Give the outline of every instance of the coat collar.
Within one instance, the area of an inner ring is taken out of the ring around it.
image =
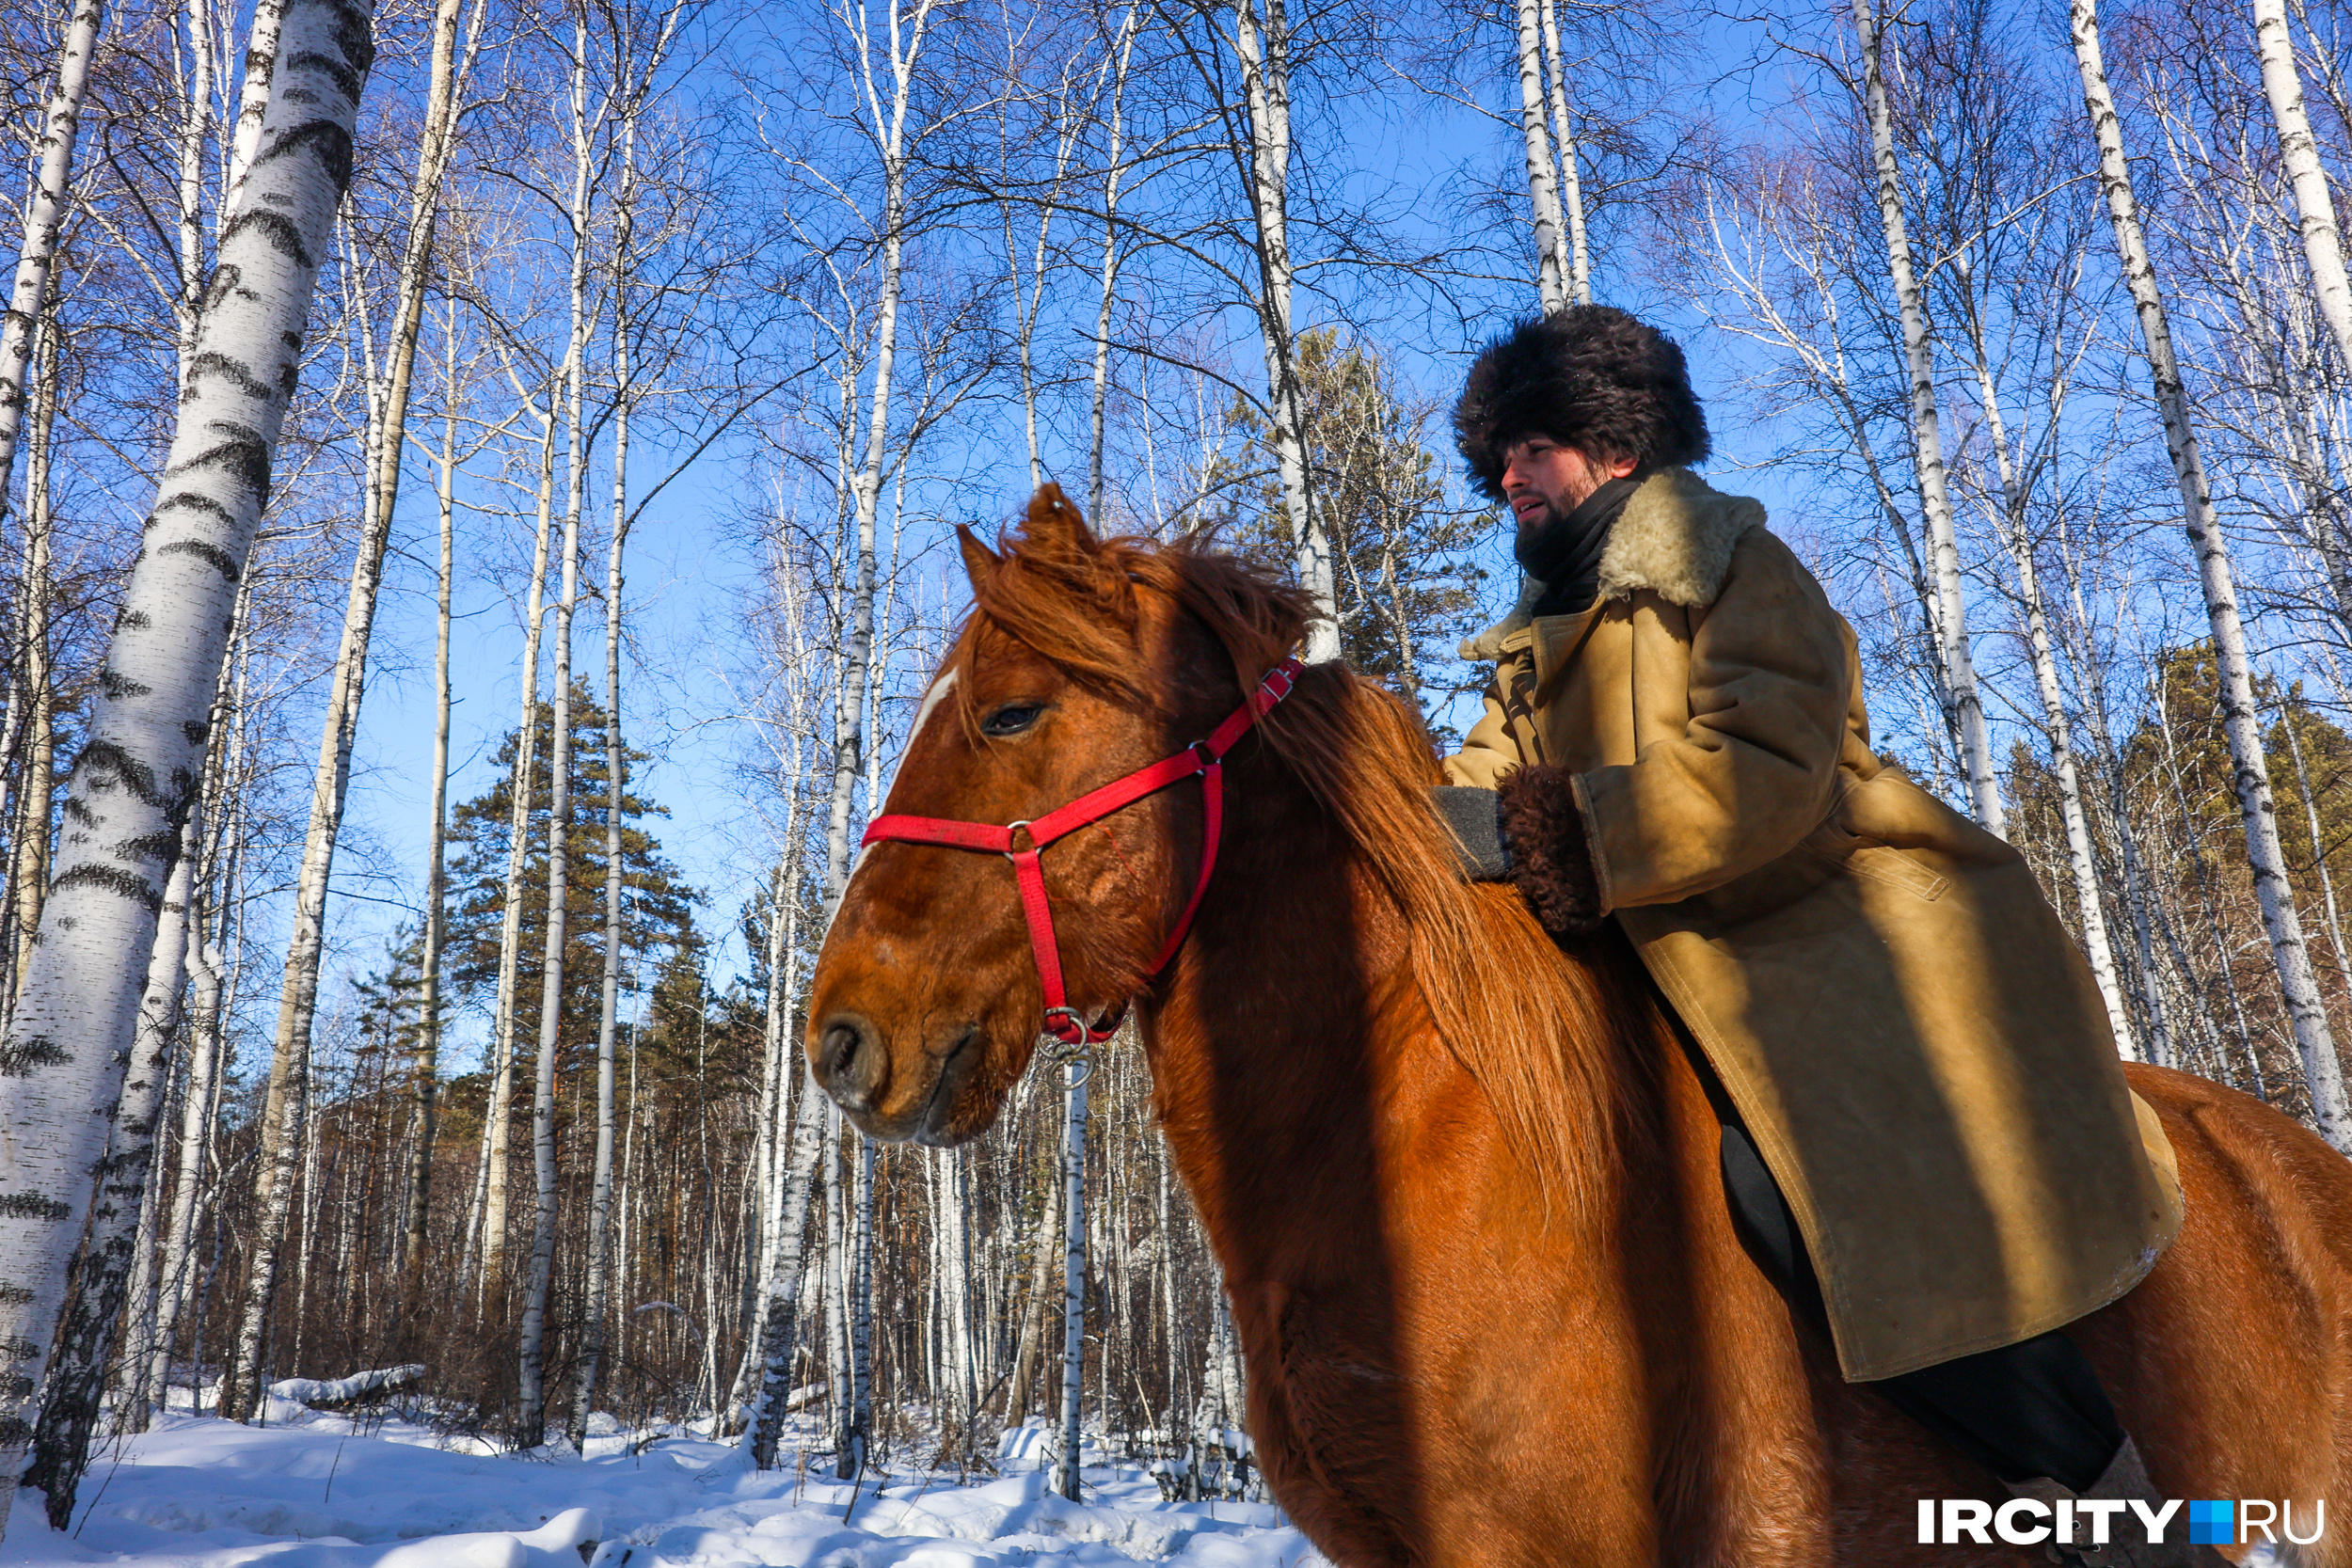
[[[1652,592],[1669,602],[1690,609],[1710,605],[1720,592],[1739,536],[1765,523],[1764,507],[1753,499],[1721,494],[1686,467],[1672,467],[1652,475],[1624,504],[1599,564],[1597,600],[1629,597],[1637,589]],[[1503,619],[1460,645],[1461,657],[1487,662],[1502,657],[1506,641],[1532,625],[1532,608],[1544,590],[1544,583],[1528,578],[1513,610]]]

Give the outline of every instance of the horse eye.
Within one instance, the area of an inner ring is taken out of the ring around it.
[[[1022,733],[1033,725],[1043,710],[1042,704],[1010,704],[997,709],[983,719],[980,728],[989,737],[1005,737]]]

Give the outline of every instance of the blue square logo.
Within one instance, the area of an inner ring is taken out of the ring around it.
[[[2191,1500],[2188,1505],[2189,1544],[2235,1544],[2234,1502],[2231,1500]]]

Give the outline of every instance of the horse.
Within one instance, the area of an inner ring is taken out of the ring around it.
[[[1282,700],[1252,684],[1294,649],[1313,610],[1299,594],[1207,542],[1099,538],[1051,485],[994,548],[959,530],[975,605],[923,700],[884,806],[891,819],[1015,825],[969,839],[868,834],[813,973],[804,1046],[817,1079],[866,1134],[946,1147],[981,1134],[1033,1056],[1043,1006],[1062,1035],[1133,999],[1161,1127],[1222,1269],[1246,1362],[1248,1425],[1270,1491],[1319,1549],[1343,1568],[1471,1568],[1556,1561],[1597,1568],[1956,1568],[2042,1560],[2034,1547],[1921,1543],[1919,1499],[2002,1499],[2000,1483],[1838,1371],[1825,1327],[1791,1309],[1734,1229],[1717,1164],[1720,1126],[1690,1044],[1623,937],[1550,938],[1507,885],[1464,883],[1423,787],[1439,780],[1429,735],[1404,703],[1335,661],[1304,667]],[[2170,1135],[2187,1204],[2184,1228],[2142,1285],[2068,1330],[2098,1370],[2162,1497],[2291,1499],[2297,1535],[2345,1472],[2352,1279],[2352,1167],[2311,1132],[2253,1099],[2180,1072],[2132,1063],[2126,1074]],[[1111,780],[1189,755],[1168,782],[1059,834],[1041,855],[1022,827]],[[2304,1568],[2352,1565],[2341,1534],[2288,1552]],[[1041,946],[1025,891],[1050,907]],[[1221,757],[1197,744],[1225,719]]]

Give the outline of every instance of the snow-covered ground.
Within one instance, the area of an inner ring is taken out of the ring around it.
[[[478,1442],[377,1417],[327,1415],[273,1399],[270,1427],[255,1428],[182,1414],[160,1418],[153,1431],[94,1457],[72,1534],[48,1529],[37,1496],[27,1493],[13,1510],[0,1560],[39,1564],[128,1562],[197,1568],[577,1568],[788,1564],[803,1568],[993,1568],[996,1565],[1172,1563],[1197,1568],[1326,1568],[1325,1561],[1270,1504],[1167,1502],[1140,1464],[1086,1465],[1082,1504],[1050,1494],[1038,1468],[1037,1431],[1008,1433],[998,1476],[958,1479],[898,1466],[858,1489],[790,1467],[763,1475],[745,1470],[727,1447],[680,1434],[640,1447],[641,1433],[590,1436],[585,1456],[499,1457]]]

